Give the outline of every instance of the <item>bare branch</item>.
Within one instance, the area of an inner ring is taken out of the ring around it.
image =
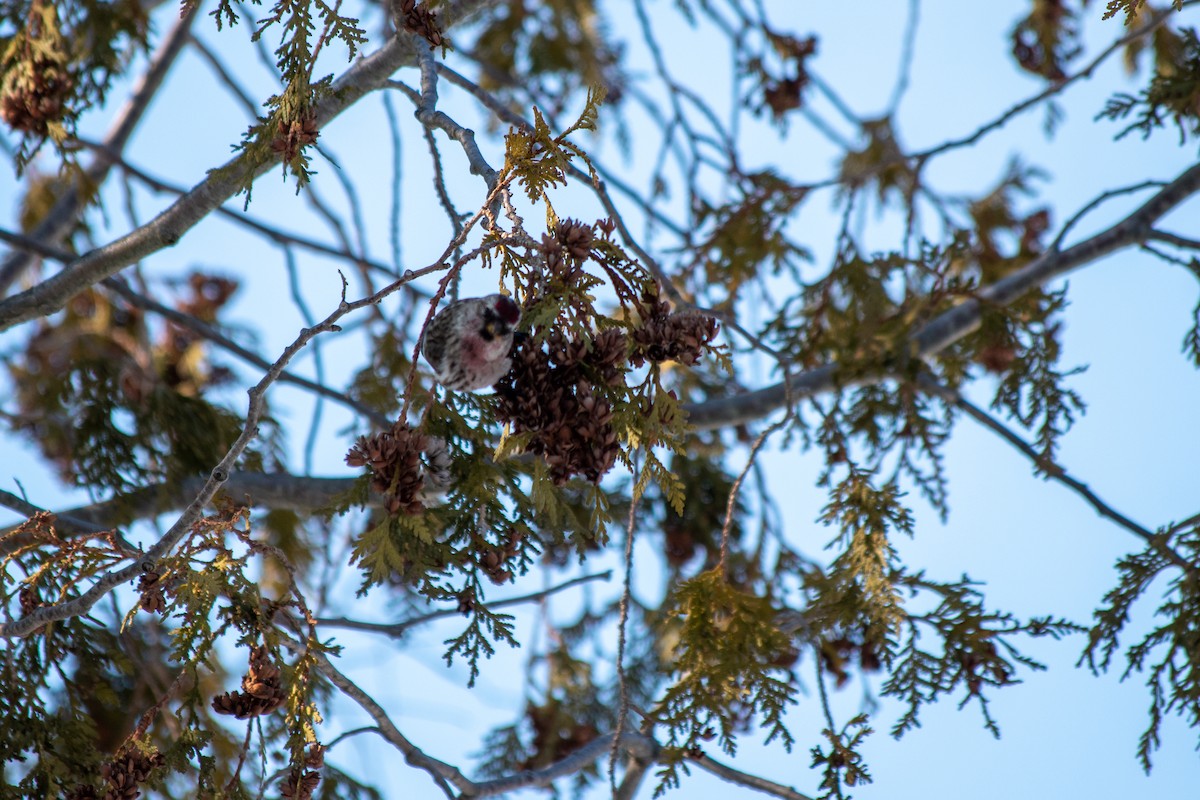
[[[575,773],[602,757],[612,749],[615,736],[610,733],[597,738],[557,762],[541,769],[522,772],[489,781],[475,783],[471,790],[462,792],[464,798],[482,797],[499,795],[530,787],[547,787],[556,779]],[[626,732],[619,739],[621,749],[638,759],[655,760],[660,746],[651,738],[638,732]]]
[[[811,796],[803,794],[790,787],[771,781],[761,777],[740,771],[716,761],[705,754],[701,754],[689,758],[690,762],[718,777],[731,783],[788,800],[812,800]]]
[[[410,628],[440,619],[462,616],[457,609],[444,609],[390,624],[365,622],[346,618],[317,618],[318,625],[328,628],[341,628],[379,633],[398,639]],[[574,578],[540,591],[515,597],[499,600],[484,604],[490,610],[536,602],[575,586],[597,580],[611,580],[612,571],[608,570],[600,573],[594,573]]]
[[[475,140],[473,131],[460,125],[442,111],[436,109],[438,94],[437,88],[438,66],[434,58],[432,48],[426,41],[417,43],[417,58],[421,75],[420,94],[415,115],[422,124],[428,128],[437,128],[442,130],[451,138],[458,141],[467,157],[471,173],[483,177],[490,193],[494,191],[498,174],[488,163],[482,154]]]
[[[331,506],[337,498],[354,488],[356,479],[301,476],[282,473],[233,472],[222,488],[225,495],[235,502],[258,508],[282,509],[311,514]],[[144,519],[183,509],[205,484],[205,478],[195,477],[176,482],[150,485],[101,502],[56,513],[60,521],[68,521],[68,528],[59,532],[65,535],[79,536],[128,524],[133,520]],[[27,539],[7,538],[0,545],[0,556],[28,543]],[[20,513],[27,514],[26,506],[18,507],[4,503]],[[11,533],[12,528],[0,532],[0,537]]]
[[[309,653],[315,660],[318,669],[330,682],[367,712],[375,722],[381,736],[404,754],[407,763],[428,773],[451,800],[455,797],[451,784],[465,795],[474,785],[458,768],[429,756],[405,737],[390,719],[385,710],[367,693],[333,666],[329,659],[319,653]],[[298,645],[288,639],[284,639],[285,644],[294,649],[298,649]]]
[[[76,293],[163,248],[177,243],[184,234],[236,193],[248,181],[274,167],[279,156],[275,155],[255,165],[247,154],[238,156],[212,172],[194,188],[146,224],[110,243],[83,255],[59,273],[36,286],[0,302],[0,331],[58,310]],[[414,59],[413,50],[407,41],[393,38],[374,52],[358,61],[334,83],[330,94],[316,106],[315,115],[318,127],[323,127],[369,92],[379,88],[396,69]]]
[[[185,10],[165,39],[153,58],[147,71],[117,115],[105,142],[108,149],[118,154],[122,151],[188,38],[195,11],[194,6]],[[38,224],[32,234],[33,238],[51,245],[57,244],[69,230],[86,200],[76,187],[72,185]],[[0,266],[0,296],[5,295],[14,282],[28,269],[33,261],[26,252],[14,252]],[[105,180],[113,162],[103,154],[94,159],[85,171],[89,183],[97,187]]]
[[[918,379],[918,385],[924,390],[941,398],[948,404],[957,408],[999,436],[1032,461],[1037,471],[1049,479],[1065,485],[1085,500],[1099,515],[1112,521],[1143,540],[1174,565],[1190,574],[1197,574],[1197,568],[1167,544],[1166,537],[1153,532],[1112,508],[1085,484],[1072,476],[1061,466],[1041,453],[1005,425],[955,391],[938,383],[930,378]]]
[[[1154,241],[1160,241],[1183,249],[1200,250],[1200,240],[1187,238],[1173,233],[1156,229],[1149,232],[1147,239]]]
[[[902,45],[900,61],[897,71],[897,78],[888,105],[887,117],[895,117],[901,101],[907,91],[910,81],[914,56],[916,36],[920,20],[920,0],[909,0],[907,20]]]
[[[600,736],[559,761],[541,769],[526,771],[488,781],[475,782],[467,778],[458,768],[430,756],[405,737],[390,719],[384,709],[366,692],[337,669],[323,654],[312,653],[318,668],[334,685],[367,712],[375,722],[382,737],[398,749],[405,757],[406,763],[428,773],[450,799],[455,797],[451,785],[459,790],[458,798],[486,797],[504,794],[528,787],[547,787],[558,778],[576,773],[601,757],[610,749],[614,738],[613,734]],[[659,750],[658,744],[649,736],[631,732],[620,737],[621,747],[632,756],[652,763]],[[284,639],[290,649],[299,649],[299,644],[289,639]]]

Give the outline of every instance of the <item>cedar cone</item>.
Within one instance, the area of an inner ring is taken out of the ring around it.
[[[657,362],[672,360],[689,366],[696,363],[715,337],[718,330],[716,319],[691,311],[670,313],[668,303],[656,298],[648,298],[650,302],[648,312],[644,314],[643,324],[631,333],[634,345],[630,360],[634,367],[641,367],[647,360]]]
[[[571,218],[558,222],[555,228],[555,237],[560,245],[572,256],[577,259],[587,259],[591,254],[591,248],[594,237],[592,227]]]
[[[425,510],[420,498],[425,482],[420,456],[430,445],[429,437],[411,428],[405,423],[397,420],[389,431],[359,437],[345,458],[347,465],[354,467],[368,466],[372,475],[371,487],[385,497],[385,507],[390,514],[404,513],[417,514]],[[439,473],[448,471],[445,457],[435,458]],[[439,452],[444,454],[444,441]]]
[[[243,691],[227,692],[214,698],[211,705],[216,713],[232,715],[239,719],[245,719],[271,712],[281,704],[286,697],[286,693],[281,683],[279,668],[269,661],[269,654],[265,646],[257,646],[251,649],[249,670],[242,680]]]
[[[286,163],[290,162],[296,158],[302,148],[316,142],[319,134],[314,113],[310,110],[298,119],[288,120],[279,120],[277,133],[271,144],[272,150],[280,155],[282,161]]]
[[[100,790],[92,786],[80,785],[66,795],[66,800],[133,800],[140,795],[139,786],[144,783],[154,769],[163,765],[165,760],[162,754],[155,752],[150,756],[133,746],[119,751],[110,762],[103,767],[102,774],[104,784]]]
[[[443,46],[444,37],[436,22],[436,14],[427,9],[424,5],[416,0],[400,0],[399,9],[403,28],[422,37],[433,47]]]
[[[548,352],[527,343],[514,354],[512,369],[496,387],[499,398],[498,419],[512,424],[514,433],[533,432],[527,451],[544,456],[555,482],[561,485],[577,473],[596,483],[615,463],[618,450],[617,437],[612,424],[613,410],[606,399],[595,394],[594,387],[584,378],[583,364],[594,368],[605,382],[613,384],[621,377],[615,358],[624,353],[624,337],[617,332],[601,334],[589,346],[579,340],[568,341],[559,334],[552,334]]]
[[[137,590],[141,595],[139,603],[140,607],[148,612],[161,614],[165,612],[166,606],[165,597],[160,579],[160,574],[154,570],[149,570],[140,575]]]
[[[73,81],[62,65],[40,56],[34,61],[30,75],[18,78],[9,84],[0,98],[0,116],[13,130],[41,136],[47,134],[49,123],[63,119],[66,110],[65,103],[73,88]]]
[[[320,774],[315,771],[302,771],[298,769],[293,769],[284,780],[280,789],[280,796],[289,800],[310,800],[320,780]]]

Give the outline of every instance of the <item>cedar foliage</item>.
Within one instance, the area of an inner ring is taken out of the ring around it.
[[[350,94],[328,71],[393,39],[419,71],[388,87],[415,100],[420,123],[441,128],[471,156],[476,133],[439,117],[435,84],[465,86],[481,101],[498,161],[463,214],[447,191],[443,142],[422,126],[434,163],[434,191],[454,230],[443,253],[425,269],[403,268],[395,236],[393,264],[374,263],[335,218],[343,297],[324,328],[292,287],[308,333],[361,326],[364,357],[344,384],[319,393],[356,411],[339,441],[358,477],[314,502],[223,492],[192,516],[162,553],[129,544],[169,538],[179,486],[195,486],[249,433],[237,470],[267,482],[301,472],[274,401],[246,425],[239,388],[255,383],[227,361],[255,337],[227,322],[240,281],[197,267],[173,282],[135,266],[136,276],[97,283],[5,339],[4,436],[21,437],[64,481],[107,503],[103,520],[18,508],[28,518],[0,537],[6,622],[19,624],[64,603],[82,603],[110,574],[137,567],[105,601],[6,640],[0,659],[2,797],[380,797],[380,784],[327,763],[327,723],[347,689],[337,669],[355,659],[322,611],[349,571],[360,598],[383,599],[405,622],[375,635],[395,637],[439,614],[458,619],[439,654],[474,686],[499,649],[523,646],[520,619],[495,600],[545,586],[535,576],[601,562],[647,539],[660,551],[662,598],[648,601],[639,590],[591,599],[531,652],[523,711],[485,737],[478,755],[483,780],[551,769],[617,732],[651,738],[655,797],[676,789],[713,747],[732,758],[745,735],[809,751],[814,795],[841,798],[873,779],[862,746],[878,721],[869,714],[835,720],[827,696],[860,675],[903,709],[889,731],[903,737],[939,699],[977,708],[984,728],[1000,736],[989,700],[1046,667],[1025,652],[1031,639],[1080,636],[1082,666],[1144,677],[1151,704],[1136,756],[1148,771],[1170,715],[1200,729],[1200,521],[1195,517],[1147,532],[1089,622],[1047,613],[1027,618],[994,607],[970,576],[932,576],[899,557],[919,503],[950,516],[945,454],[969,387],[991,387],[991,411],[1023,432],[1036,474],[1065,480],[1056,449],[1086,406],[1061,355],[1066,290],[1034,286],[1010,302],[982,304],[978,325],[935,354],[918,352],[914,334],[1064,246],[1038,193],[1046,175],[1015,158],[996,182],[965,197],[942,197],[926,171],[935,153],[911,154],[893,110],[862,121],[836,164],[834,201],[842,220],[827,268],[818,273],[793,223],[818,191],[768,167],[742,172],[736,143],[706,103],[655,65],[672,105],[650,114],[665,131],[682,131],[687,148],[664,143],[647,192],[624,217],[608,192],[619,182],[599,155],[604,135],[629,149],[639,143],[629,108],[645,98],[605,8],[589,0],[484,3],[398,0],[389,7],[297,0],[253,7],[221,0],[205,12],[225,43],[254,14],[247,47],[265,52],[279,82],[213,179],[234,176],[249,213],[255,176],[271,166],[333,220],[314,186],[340,181],[337,160],[321,150],[324,113]],[[0,109],[14,166],[27,180],[19,229],[31,235],[73,191],[86,207],[53,242],[10,241],[66,263],[94,247],[98,222],[113,212],[81,162],[80,125],[156,43],[147,3],[14,0],[0,4]],[[1173,128],[1186,148],[1200,135],[1200,39],[1149,2],[1033,0],[1005,37],[1015,65],[1050,87],[1066,84],[1087,55],[1082,29],[1091,14],[1154,30],[1126,43],[1127,64],[1153,53],[1137,94],[1115,93],[1098,115],[1118,137]],[[773,27],[753,3],[732,2],[733,22],[707,2],[677,1],[680,25],[719,21],[736,55],[735,92],[783,138],[809,109],[820,52],[819,33]],[[513,369],[490,395],[439,389],[417,357],[421,333],[437,306],[480,274],[523,307]],[[769,435],[820,459],[827,553],[812,557],[782,531],[754,460]],[[713,432],[694,429],[688,410],[751,387],[762,366],[832,371],[828,396],[791,397],[771,423],[737,421]],[[631,222],[671,228],[654,203],[668,204],[681,191],[689,225],[674,247],[652,247]],[[856,217],[866,207],[899,214],[905,231],[887,250],[868,248]],[[825,721],[819,741],[800,741],[790,726],[797,706],[819,706]],[[605,749],[570,772],[573,789],[603,788]],[[296,283],[296,252],[312,241],[271,230]],[[1183,346],[1200,365],[1200,305]],[[1130,641],[1130,617],[1149,606],[1156,621]],[[652,53],[657,32],[640,2],[636,13]],[[714,135],[696,133],[685,106],[712,122]],[[816,675],[817,700],[802,693],[801,667]],[[348,304],[348,274],[361,280],[363,300]],[[1197,259],[1159,253],[1200,277]],[[941,232],[917,222],[931,207],[941,216]],[[383,102],[397,143],[399,128],[390,93]],[[578,199],[593,192],[604,213]],[[306,472],[345,472],[336,462]]]

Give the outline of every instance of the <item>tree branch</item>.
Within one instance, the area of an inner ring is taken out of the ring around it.
[[[185,508],[193,497],[204,488],[205,480],[201,476],[176,482],[150,485],[104,501],[55,513],[60,523],[59,533],[68,536],[81,536],[126,525],[135,520],[149,518]],[[340,478],[297,476],[286,473],[239,472],[231,473],[221,490],[232,500],[254,507],[289,510],[304,513],[313,513],[331,506],[338,497],[351,490],[357,482],[355,478]],[[12,528],[0,532],[0,557],[30,542],[27,538],[11,536]],[[5,506],[27,515],[26,507],[41,510],[27,504],[20,507],[3,501]]]
[[[490,194],[495,190],[498,172],[487,163],[476,142],[473,131],[460,125],[444,112],[437,109],[438,93],[437,85],[438,69],[431,46],[424,41],[417,44],[417,58],[420,69],[420,94],[413,100],[417,107],[415,115],[424,127],[441,129],[447,136],[459,142],[468,160],[470,172],[483,178]]]
[[[193,7],[185,10],[166,37],[153,58],[148,69],[125,104],[120,110],[105,141],[107,150],[118,154],[122,151],[188,38],[191,25],[196,15]],[[51,245],[57,244],[69,231],[86,199],[73,184],[38,224],[32,234],[32,238]],[[32,260],[27,252],[14,252],[0,266],[0,297],[5,296],[10,286],[31,266]],[[96,156],[85,171],[88,182],[97,188],[105,179],[114,162],[102,152]]]
[[[1188,169],[1119,223],[1065,250],[1051,250],[1005,278],[977,292],[976,296],[939,315],[913,334],[909,339],[913,356],[920,358],[931,357],[976,329],[980,322],[984,308],[1007,305],[1028,292],[1072,270],[1118,250],[1144,242],[1151,234],[1152,226],[1162,217],[1200,189],[1200,167],[1200,163]],[[793,402],[846,385],[837,381],[838,373],[835,365],[829,364],[792,374],[790,379],[756,391],[685,406],[692,427],[703,430],[747,423],[768,415],[787,404],[789,382]],[[883,374],[857,378],[858,383],[878,381]]]
[[[614,734],[609,733],[597,738],[557,762],[538,770],[526,771],[488,781],[474,783],[471,789],[463,792],[463,798],[485,797],[504,794],[528,787],[546,787],[558,778],[576,773],[605,755],[612,749]],[[653,739],[643,734],[631,731],[621,735],[620,747],[634,758],[652,761],[658,757],[659,745]]]
[[[246,153],[210,173],[207,177],[152,220],[118,239],[83,255],[59,273],[34,287],[0,302],[0,331],[58,310],[78,292],[163,248],[177,243],[184,234],[231,197],[250,180],[264,173],[278,162],[278,153],[255,165]],[[317,127],[323,127],[369,92],[379,88],[397,68],[413,62],[414,52],[408,40],[393,38],[373,53],[359,60],[334,83],[332,92],[315,107]]]
[[[746,773],[720,763],[702,753],[697,756],[689,757],[690,761],[706,771],[726,781],[787,800],[813,800],[810,796],[801,793],[792,788],[766,779],[758,776]]]
[[[462,615],[457,609],[444,609],[390,624],[366,622],[344,618],[317,618],[318,625],[328,628],[341,628],[380,633],[393,638],[399,638],[410,628],[436,620]],[[607,570],[574,578],[538,592],[500,600],[485,604],[489,610],[535,602],[575,586],[597,580],[610,580],[613,571]]]
[[[1149,234],[1147,238],[1153,241],[1158,241],[1170,244],[1182,249],[1200,250],[1200,240],[1187,238],[1170,232],[1158,230],[1152,230]]]
[[[475,784],[464,776],[458,768],[429,756],[405,737],[390,719],[385,710],[366,692],[333,666],[327,657],[319,653],[310,653],[319,671],[344,694],[360,706],[375,722],[382,737],[404,754],[406,763],[427,772],[451,800],[456,797],[450,783],[466,796]],[[294,648],[299,646],[285,637],[284,641]]]
[[[473,798],[499,795],[530,787],[546,787],[558,778],[576,773],[605,754],[612,747],[613,733],[601,736],[562,759],[541,769],[525,771],[493,780],[476,782],[469,779],[457,767],[430,756],[405,737],[390,719],[384,709],[366,692],[337,669],[324,654],[310,653],[320,671],[341,691],[367,712],[375,722],[382,737],[398,749],[405,757],[406,763],[428,773],[450,799],[455,797],[451,785],[459,790],[458,798]],[[653,762],[659,751],[659,745],[649,736],[630,732],[621,737],[621,747],[633,757]],[[299,650],[300,644],[286,637],[283,642],[292,650]]]
[[[1002,423],[952,389],[944,386],[929,378],[924,377],[918,380],[918,385],[924,390],[939,397],[948,404],[962,411],[985,427],[995,433],[1028,458],[1044,476],[1069,488],[1081,497],[1101,516],[1110,520],[1143,540],[1173,564],[1189,574],[1197,574],[1197,568],[1167,544],[1164,536],[1158,535],[1112,508],[1097,495],[1084,483],[1073,477],[1060,465],[1040,453],[1031,445]]]

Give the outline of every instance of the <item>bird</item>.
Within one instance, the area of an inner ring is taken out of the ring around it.
[[[501,294],[491,294],[487,296],[463,299],[451,303],[435,315],[424,333],[421,348],[422,355],[433,369],[437,381],[448,389],[459,391],[474,391],[494,385],[508,372],[512,364],[511,355],[516,327],[521,317],[521,309],[512,298]]]

